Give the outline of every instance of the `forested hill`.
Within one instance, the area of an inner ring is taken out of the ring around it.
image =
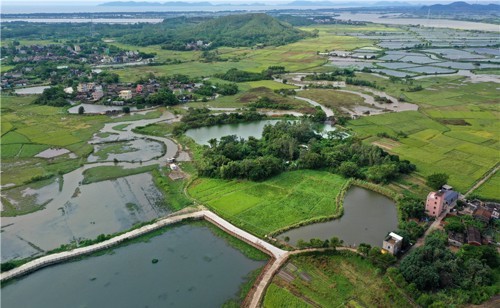
[[[247,47],[254,46],[258,44],[269,45],[282,45],[294,42],[313,35],[311,33],[299,30],[287,23],[278,20],[268,15],[261,13],[254,13],[252,14],[239,14],[219,17],[214,19],[204,20],[192,20],[188,18],[181,19],[177,18],[173,20],[167,19],[161,24],[149,27],[133,34],[127,35],[123,38],[124,42],[140,45],[162,44],[166,49],[185,50],[187,44],[202,40],[205,44],[210,43],[209,48],[213,48],[221,46],[238,47]]]
[[[259,14],[231,15],[222,17],[204,22],[196,26],[191,30],[192,36],[205,41],[209,41],[218,46],[252,46],[257,44],[272,45],[281,45],[297,41],[310,35],[309,33],[299,30],[268,15],[261,13]]]

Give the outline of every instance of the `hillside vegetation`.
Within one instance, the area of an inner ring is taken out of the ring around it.
[[[312,37],[316,34],[297,29],[287,23],[282,22],[268,15],[261,13],[252,14],[230,15],[208,20],[198,19],[194,20],[188,19],[176,19],[177,24],[171,20],[167,19],[161,24],[125,36],[122,40],[127,43],[142,46],[157,44],[161,44],[164,49],[181,50],[189,50],[186,44],[195,42],[200,40],[209,45],[203,48],[209,49],[221,46],[236,47],[245,47],[254,46],[258,44],[277,46],[295,42],[306,37]]]

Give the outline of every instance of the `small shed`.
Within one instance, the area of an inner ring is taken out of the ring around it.
[[[386,238],[383,242],[383,249],[384,249],[393,255],[397,254],[401,251],[403,242],[403,237],[400,236],[393,232],[391,232]]]

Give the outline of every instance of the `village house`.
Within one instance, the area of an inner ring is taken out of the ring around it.
[[[425,209],[426,214],[429,216],[437,217],[444,211],[449,207],[453,207],[458,199],[458,193],[452,190],[452,187],[445,185],[442,189],[436,192],[430,192],[427,197]]]
[[[453,246],[460,247],[465,243],[465,237],[463,233],[450,232],[448,235],[448,243]]]
[[[400,236],[395,233],[391,232],[385,239],[383,242],[383,246],[382,248],[393,255],[396,255],[401,251],[403,242],[403,237]]]
[[[470,226],[468,227],[467,228],[467,244],[475,246],[481,246],[481,244],[482,244],[480,231],[476,228]]]
[[[104,95],[104,92],[102,86],[98,85],[99,86],[95,86],[94,91],[92,94],[93,100],[96,101],[100,100]]]
[[[132,91],[130,90],[121,90],[119,93],[119,97],[124,100],[128,100],[132,98]]]
[[[492,214],[489,210],[482,206],[480,206],[473,212],[472,216],[476,219],[481,221],[485,223],[489,223],[490,219],[491,221]]]

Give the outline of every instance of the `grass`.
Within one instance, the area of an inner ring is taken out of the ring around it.
[[[138,127],[133,129],[133,132],[141,134],[156,136],[164,137],[165,136],[172,133],[173,124],[161,123],[155,123],[146,126]]]
[[[496,201],[500,201],[500,173],[497,171],[495,174],[484,183],[476,190],[472,193],[478,196],[483,199],[488,200]]]
[[[152,171],[158,168],[158,165],[154,164],[155,165],[144,166],[136,168],[126,169],[120,166],[101,166],[88,169],[83,172],[84,178],[82,182],[84,184],[88,184],[107,180],[111,180],[127,176],[148,172]]]
[[[123,123],[125,124],[120,124],[113,127],[111,128],[114,130],[123,131],[127,130],[125,128],[129,126],[131,124]]]
[[[383,146],[386,150],[412,162],[417,165],[419,175],[424,177],[436,172],[443,172],[450,175],[450,184],[462,192],[466,191],[499,161],[500,138],[498,134],[500,127],[496,85],[491,83],[466,83],[462,76],[435,77],[412,81],[415,85],[423,85],[424,91],[408,92],[405,84],[397,83],[367,74],[359,74],[360,78],[374,81],[388,93],[397,97],[404,97],[408,101],[419,105],[419,111],[395,113],[366,117],[348,122],[348,126],[367,142]],[[386,138],[378,137],[378,133],[386,133],[399,139],[388,143]],[[406,134],[407,138],[396,136]]]
[[[284,65],[288,71],[294,72],[321,66],[326,63],[326,59],[316,54],[319,51],[339,49],[350,50],[362,47],[373,46],[373,41],[334,33],[337,26],[328,26],[319,28],[318,37],[305,39],[294,43],[282,46],[270,46],[260,49],[246,48],[230,48],[224,47],[218,49],[219,55],[224,61],[206,63],[200,61],[200,53],[193,51],[184,52],[163,50],[158,46],[140,47],[116,43],[112,44],[123,48],[157,53],[158,62],[162,62],[168,59],[177,59],[185,62],[179,64],[132,67],[115,70],[123,82],[134,82],[141,76],[146,76],[150,73],[157,75],[185,74],[194,77],[205,77],[224,72],[231,68],[235,68],[253,72],[260,72],[274,65]],[[306,30],[311,31],[318,27],[305,27]]]
[[[184,193],[184,189],[187,184],[188,179],[178,180],[175,181],[171,179],[166,175],[169,171],[169,168],[162,168],[161,171],[153,170],[152,174],[155,185],[162,191],[165,197],[165,201],[167,205],[171,210],[176,211],[180,210],[184,208],[193,204],[193,203]],[[183,163],[183,168],[186,163]]]
[[[114,142],[106,143],[99,145],[99,150],[96,152],[92,154],[98,157],[97,161],[104,161],[108,160],[109,155],[112,154],[119,154],[137,151],[139,150],[138,148],[134,148],[130,146],[129,145],[130,142],[126,141],[124,142]]]
[[[294,110],[305,113],[312,113],[314,110],[309,103],[296,99],[291,96],[283,96],[266,87],[258,87],[237,94],[233,96],[222,96],[213,101],[205,102],[192,102],[185,105],[189,107],[204,107],[208,105],[211,107],[236,108],[241,108],[245,107],[249,104],[255,102],[262,97],[267,97],[279,104],[286,104],[291,106]]]
[[[309,305],[306,302],[292,294],[290,291],[285,288],[283,288],[274,283],[271,283],[266,291],[263,303],[263,308],[286,307],[295,308],[312,307]]]
[[[305,91],[298,93],[299,96],[311,99],[321,104],[334,110],[338,113],[346,113],[341,108],[352,109],[356,106],[362,105],[366,105],[363,98],[357,95],[351,93],[347,93],[334,90],[326,89],[310,89]]]
[[[322,171],[302,170],[284,173],[263,182],[239,181],[228,181],[216,179],[200,178],[194,181],[188,189],[189,195],[209,207],[222,216],[243,228],[260,236],[272,233],[284,228],[312,219],[338,215],[341,211],[335,200],[346,180],[337,175]]]
[[[86,156],[92,152],[93,147],[86,143],[110,118],[104,116],[92,116],[84,117],[66,114],[64,108],[34,105],[32,103],[36,96],[10,96],[2,95],[0,98],[1,102],[2,144],[2,176],[1,181],[2,185],[9,183],[19,185],[32,179],[52,173],[56,174],[59,170],[68,172],[77,168],[85,161]],[[49,147],[64,147],[76,154],[77,159],[71,159],[66,155],[48,160],[34,157],[38,153]]]
[[[28,214],[39,210],[43,209],[46,203],[52,199],[49,199],[42,203],[37,200],[36,194],[28,195],[26,193],[27,190],[37,190],[42,189],[51,185],[54,181],[54,179],[48,179],[25,185],[3,190],[1,198],[3,209],[1,212],[1,217],[9,217]],[[23,200],[20,202],[13,202],[10,200]]]
[[[293,256],[289,262],[293,266],[285,266],[286,272],[293,277],[291,281],[285,280],[278,275],[274,277],[271,286],[266,292],[264,300],[264,307],[277,307],[273,304],[283,301],[294,307],[314,306],[329,307],[409,307],[413,306],[387,276],[383,274],[365,259],[353,253],[332,253],[328,254],[317,254]]]

